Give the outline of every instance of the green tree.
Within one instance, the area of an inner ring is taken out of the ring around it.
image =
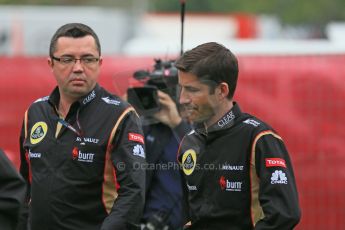
[[[254,14],[270,14],[277,15],[284,24],[299,24],[320,25],[324,25],[328,22],[334,20],[345,20],[345,0],[265,0],[186,0],[186,8],[187,12],[203,12],[226,13],[233,13],[238,12]],[[178,11],[180,7],[179,0],[150,0],[150,10],[155,11]]]
[[[186,12],[229,13],[267,14],[272,14],[278,16],[283,24],[291,24],[295,25],[302,24],[323,26],[330,21],[334,21],[345,20],[345,0],[185,0],[186,4]],[[147,2],[149,6],[149,11],[170,12],[175,12],[180,10],[180,0],[132,0],[128,1],[122,0],[0,0],[0,4],[19,4],[23,5],[27,4],[40,5],[94,5],[120,7],[125,7],[129,8],[140,5],[147,5],[145,4],[136,4],[136,2]]]

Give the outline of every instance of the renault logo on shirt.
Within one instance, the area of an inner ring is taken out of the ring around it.
[[[34,124],[34,125],[31,129],[30,136],[30,140],[31,144],[36,144],[43,140],[47,132],[48,128],[46,123],[44,122],[38,122]]]
[[[191,175],[193,172],[196,166],[196,153],[193,149],[189,149],[183,154],[182,161],[182,166],[183,170],[186,175]]]

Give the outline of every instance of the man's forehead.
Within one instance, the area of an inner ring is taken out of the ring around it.
[[[67,44],[75,43],[79,44],[80,42],[85,43],[89,43],[87,44],[96,46],[95,39],[90,35],[85,35],[87,36],[79,37],[74,37],[62,36],[58,38],[56,42],[57,46],[59,45],[63,45]]]
[[[197,78],[195,79],[188,79],[182,80],[180,81],[179,79],[179,85],[180,87],[191,88],[201,88],[208,87],[208,84],[206,82],[200,81],[201,80]]]
[[[91,35],[87,35],[83,37],[73,38],[75,37],[70,37],[62,36],[64,37],[59,37],[56,43],[55,53],[56,52],[62,51],[66,51],[70,50],[73,51],[77,49],[79,50],[90,51],[98,52],[97,46],[95,41],[93,37]]]
[[[191,73],[184,72],[180,71],[178,75],[178,79],[179,83],[188,84],[196,84],[200,83],[200,82],[197,76]]]

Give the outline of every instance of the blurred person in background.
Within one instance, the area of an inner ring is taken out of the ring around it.
[[[145,164],[144,139],[140,121],[133,107],[118,97],[109,93],[97,83],[102,63],[101,48],[98,37],[89,26],[78,23],[70,23],[64,25],[57,30],[51,39],[48,63],[57,82],[57,86],[50,95],[36,100],[25,113],[20,139],[20,171],[26,181],[29,191],[26,200],[27,209],[23,212],[20,229],[28,229],[36,230],[41,229],[98,230],[131,229],[131,226],[139,225],[143,210],[145,195],[145,171],[140,167],[134,168],[135,163]]]
[[[181,143],[178,154],[178,158],[182,166],[184,176],[189,194],[188,201],[191,224],[188,229],[198,230],[207,229],[236,229],[240,230],[259,229],[276,229],[283,230],[293,229],[300,220],[300,210],[295,179],[291,162],[288,152],[281,137],[268,124],[253,116],[242,112],[238,103],[233,100],[238,78],[238,61],[229,49],[217,43],[209,42],[198,46],[191,50],[186,52],[176,61],[175,65],[178,70],[178,78],[180,89],[180,97],[179,101],[185,108],[189,118],[193,121],[194,130],[186,135]]]
[[[147,170],[146,189],[146,201],[144,210],[143,221],[148,225],[154,226],[154,229],[166,229],[163,227],[174,230],[178,229],[182,229],[186,216],[186,210],[183,206],[183,202],[184,196],[182,188],[182,177],[177,160],[176,155],[179,144],[184,135],[191,130],[190,124],[181,117],[175,101],[170,96],[170,95],[159,90],[158,93],[158,98],[161,109],[152,115],[156,122],[145,122],[143,127],[144,131],[148,165]]]
[[[26,190],[25,182],[24,180],[12,163],[7,157],[5,153],[0,149],[0,230],[15,230],[17,226],[19,217],[20,210],[23,204],[25,196]]]
[[[134,72],[133,77],[144,85],[129,87],[127,93],[124,97],[132,104],[139,114],[142,121],[145,139],[147,165],[145,166],[146,170],[146,199],[142,224],[142,229],[148,229],[152,230],[157,229],[182,229],[187,215],[183,200],[186,196],[183,190],[183,179],[176,155],[179,144],[183,136],[191,130],[191,125],[185,118],[177,99],[178,91],[177,82],[178,84],[177,71],[172,60],[164,61],[160,59],[155,59],[155,63],[152,71],[140,70]]]

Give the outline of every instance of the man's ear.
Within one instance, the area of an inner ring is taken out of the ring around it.
[[[229,87],[227,83],[225,82],[223,82],[219,84],[217,88],[217,93],[220,99],[223,99],[227,97],[229,93]]]
[[[47,61],[48,64],[52,69],[54,64],[53,61],[50,57],[49,57],[48,56]]]

